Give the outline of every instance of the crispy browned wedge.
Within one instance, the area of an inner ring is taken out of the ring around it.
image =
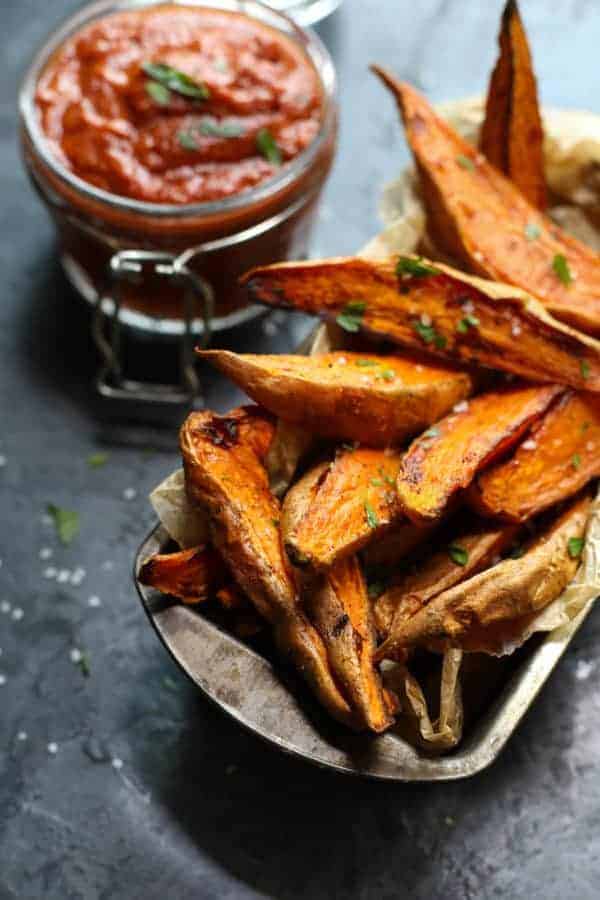
[[[215,592],[227,576],[226,568],[220,555],[210,546],[204,545],[172,553],[155,555],[144,562],[138,576],[141,583],[153,587],[162,592],[180,598],[185,604],[194,604],[202,602]]]
[[[533,429],[528,440],[522,443],[511,458],[500,463],[478,476],[469,490],[468,499],[471,505],[483,515],[514,521],[524,521],[543,510],[575,494],[593,478],[600,476],[600,399],[595,395],[568,392],[553,406]]]
[[[199,355],[213,363],[253,399],[271,412],[285,420],[297,424],[318,435],[346,440],[367,440],[370,446],[386,446],[418,433],[443,415],[472,392],[472,380],[468,373],[407,358],[341,351],[310,356],[237,354],[223,350],[199,351]]]
[[[438,595],[404,623],[401,633],[396,633],[396,645],[404,649],[441,642],[445,646],[469,646],[469,635],[481,629],[500,627],[505,623],[541,610],[559,595],[573,578],[579,564],[579,546],[573,553],[573,542],[579,543],[584,536],[591,503],[590,497],[578,498],[556,519],[550,527],[541,533],[523,556],[518,559],[507,559]]]
[[[402,460],[397,481],[397,492],[401,511],[412,521],[418,524],[437,520],[443,513],[456,492],[469,486],[476,473],[517,443],[526,430],[544,413],[551,403],[564,389],[559,385],[509,387],[480,395],[437,423],[434,427],[413,442]]]
[[[283,503],[282,535],[287,553],[294,564],[300,566],[310,565],[319,569],[328,568],[341,559],[355,552],[387,531],[395,520],[401,516],[396,498],[395,481],[399,470],[401,455],[395,452],[366,448],[341,450],[332,463],[312,470],[290,489]]]
[[[369,601],[363,576],[357,558],[352,556],[337,564],[330,570],[319,585],[306,593],[306,605],[309,616],[319,632],[326,646],[329,661],[334,675],[364,726],[380,733],[392,724],[395,705],[391,696],[384,691],[379,673],[374,664],[375,638]]]
[[[281,263],[252,270],[244,278],[252,300],[276,306],[287,306],[331,319],[341,318],[347,324],[413,349],[418,349],[457,362],[482,364],[520,375],[532,381],[558,382],[580,389],[600,391],[600,343],[555,320],[538,302],[518,289],[472,277],[442,264],[405,256],[376,261],[358,258],[341,258],[311,262]]]
[[[480,148],[490,162],[507,176],[533,206],[543,211],[546,207],[546,186],[543,155],[543,130],[538,101],[537,87],[529,45],[516,0],[508,0],[503,13],[499,38],[500,54],[491,77],[487,98],[485,118],[480,135]]]
[[[419,566],[416,572],[402,576],[377,599],[375,606],[375,619],[379,633],[388,636],[377,652],[377,659],[392,657],[402,644],[401,636],[406,622],[437,595],[464,581],[488,566],[514,542],[520,527],[514,524],[492,525],[479,521],[459,532],[449,545],[433,554]]]
[[[409,85],[398,81],[381,69],[375,70],[395,95],[404,119],[407,137],[417,164],[428,217],[428,231],[436,246],[458,263],[481,275],[517,286],[538,298],[552,315],[592,335],[600,336],[600,261],[595,252],[563,231],[530,204],[514,185],[437,115],[425,99]]]
[[[353,727],[355,723],[350,707],[335,683],[330,671],[323,642],[300,608],[295,586],[282,550],[279,529],[280,504],[270,491],[266,471],[255,449],[262,450],[268,442],[246,432],[253,428],[243,428],[229,418],[206,411],[190,414],[182,427],[180,437],[188,495],[208,512],[214,543],[227,563],[237,583],[251,600],[260,614],[272,624],[278,646],[296,665],[333,717]],[[254,414],[257,433],[273,432],[273,424],[266,414],[257,409]]]

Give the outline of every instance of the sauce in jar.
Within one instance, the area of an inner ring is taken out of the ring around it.
[[[35,98],[42,129],[55,155],[70,172],[92,185],[119,196],[153,203],[182,205],[224,199],[252,188],[274,175],[281,164],[293,159],[313,141],[321,125],[323,101],[320,77],[302,48],[280,31],[243,14],[202,7],[162,5],[113,14],[88,25],[65,42],[49,61],[39,80]]]

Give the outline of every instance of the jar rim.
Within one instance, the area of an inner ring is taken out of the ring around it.
[[[19,88],[18,101],[21,123],[34,151],[57,179],[86,199],[109,207],[114,210],[160,218],[177,219],[207,217],[240,210],[266,200],[284,190],[300,178],[318,156],[334,125],[337,88],[335,68],[330,53],[314,30],[298,26],[289,16],[268,6],[260,0],[95,0],[64,20],[50,34],[38,50],[26,71]],[[324,99],[323,117],[317,135],[305,149],[282,167],[281,171],[252,188],[218,200],[184,204],[166,204],[143,201],[121,196],[94,186],[69,170],[52,151],[40,124],[35,103],[35,94],[41,73],[52,55],[70,37],[86,25],[105,16],[120,12],[166,5],[188,8],[197,7],[241,13],[270,25],[300,43],[307,54],[321,82]]]

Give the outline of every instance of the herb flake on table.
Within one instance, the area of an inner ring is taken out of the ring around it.
[[[80,526],[79,521],[79,514],[75,511],[59,507],[51,503],[47,505],[47,512],[52,517],[58,537],[62,544],[66,546],[78,535]]]
[[[164,63],[146,62],[142,64],[142,71],[151,79],[151,83],[160,85],[165,89],[190,99],[205,100],[209,98],[210,92],[206,85],[193,79],[184,73]]]
[[[87,461],[88,465],[92,468],[98,468],[104,466],[107,462],[109,457],[107,453],[103,452],[96,452],[88,456]]]
[[[362,301],[349,301],[336,318],[337,324],[345,330],[351,333],[358,332],[362,324],[364,313],[366,309],[366,302]]]
[[[256,135],[256,145],[258,150],[267,161],[274,165],[281,165],[282,161],[282,154],[272,133],[266,128],[261,128]]]

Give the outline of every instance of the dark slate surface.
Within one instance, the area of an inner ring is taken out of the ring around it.
[[[0,595],[0,642],[0,898],[9,898],[175,898],[448,898],[596,898],[600,879],[599,700],[600,669],[596,657],[600,612],[594,613],[497,765],[468,783],[408,787],[358,782],[318,771],[266,748],[207,705],[177,670],[155,638],[136,599],[129,575],[136,546],[154,520],[144,496],[176,463],[175,432],[116,428],[101,418],[89,387],[95,359],[87,334],[88,315],[66,285],[57,264],[52,230],[23,175],[15,146],[15,92],[20,71],[51,25],[77,5],[70,0],[0,3],[3,65],[0,114],[0,292],[0,383],[2,387]],[[322,211],[315,248],[322,253],[351,253],[377,229],[376,194],[406,157],[391,101],[365,69],[370,59],[391,65],[439,100],[483,89],[492,60],[500,3],[471,0],[349,0],[320,30],[336,56],[341,78],[342,124],[340,153]],[[595,72],[600,35],[600,8],[589,0],[523,0],[545,102],[600,109]],[[61,549],[42,516],[49,501],[80,511],[82,532],[68,549]],[[288,349],[308,327],[298,318],[270,339],[258,326],[232,338],[240,347]],[[46,566],[87,570],[80,586],[43,578]],[[236,398],[223,384],[211,384],[210,401],[222,409]],[[73,647],[88,652],[92,676],[86,679],[68,655]],[[85,458],[101,448],[111,455],[104,468],[90,470]],[[52,560],[38,558],[44,547],[53,549]],[[128,487],[137,491],[135,499],[123,499]],[[94,594],[102,606],[88,605]]]

